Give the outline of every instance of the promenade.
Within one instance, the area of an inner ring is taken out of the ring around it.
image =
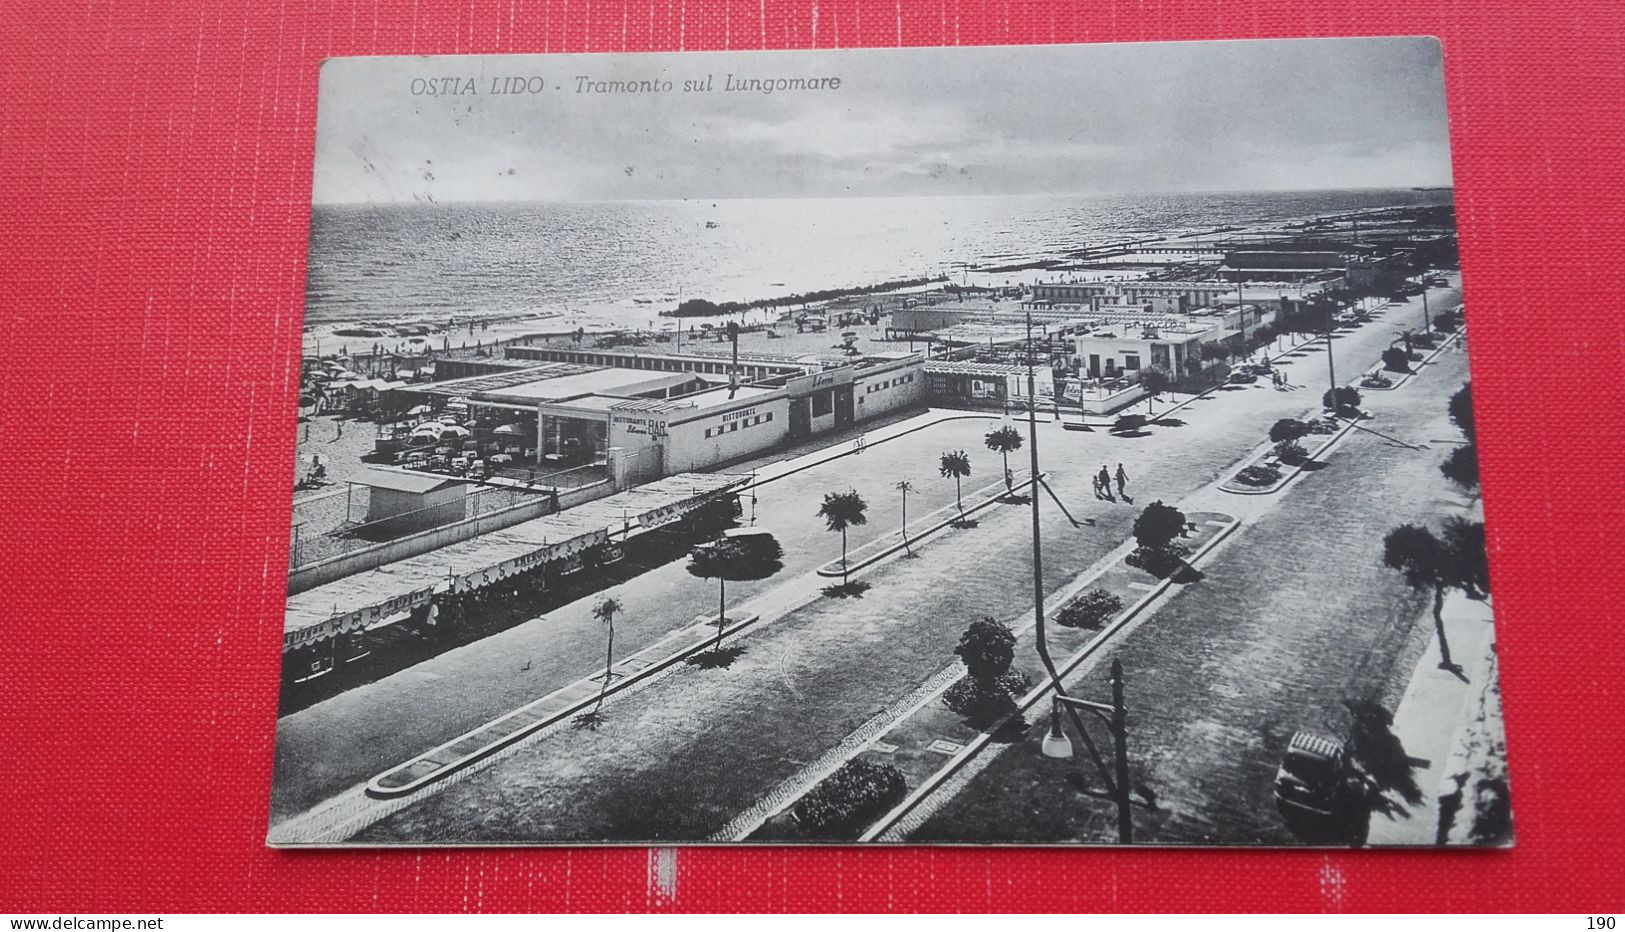
[[[908,477],[918,491],[909,498],[910,524],[953,502],[953,483],[936,475],[938,453],[965,448],[975,464],[967,491],[998,476],[999,458],[980,443],[998,416],[930,412],[867,432],[859,454],[850,437],[828,447],[756,465],[755,502],[746,495],[746,516],[774,533],[785,547],[785,570],[770,581],[729,585],[730,609],[774,619],[740,633],[731,664],[710,670],[682,664],[624,696],[612,696],[594,729],[545,729],[445,786],[409,797],[355,837],[382,841],[406,838],[548,840],[712,837],[859,733],[900,719],[952,657],[957,634],[978,612],[1003,617],[1032,596],[1027,508],[992,505],[974,528],[945,530],[919,548],[917,560],[893,553],[853,573],[872,588],[856,599],[818,598],[816,569],[839,559],[840,536],[826,532],[815,512],[824,492],[857,489],[870,504],[869,521],[850,534],[852,551],[873,552],[901,523],[895,481]],[[288,820],[441,743],[575,681],[602,664],[602,636],[587,599],[284,719],[279,737],[277,822]],[[1042,500],[1046,587],[1050,597],[1109,562],[1141,506],[1153,498],[1182,502],[1207,490],[1206,507],[1218,512],[1274,508],[1274,495],[1254,505],[1215,489],[1262,444],[1270,422],[1317,409],[1324,377],[1324,341],[1294,349],[1287,339],[1279,344],[1292,387],[1232,386],[1158,405],[1181,404],[1144,430],[1125,435],[1065,431],[1041,418],[1039,442],[1049,482],[1079,524]],[[715,583],[689,578],[680,561],[644,571],[607,592],[628,604],[617,624],[617,655],[630,656],[715,611]],[[1338,334],[1332,345],[1340,376],[1357,377],[1419,309],[1411,302],[1378,310],[1376,321]],[[1088,485],[1094,471],[1120,463],[1128,473],[1130,502],[1096,500]],[[1435,308],[1455,306],[1454,290],[1436,290]],[[1382,427],[1391,427],[1381,393],[1372,393]],[[1390,394],[1410,407],[1413,385]],[[1025,448],[1011,462],[1025,465]]]

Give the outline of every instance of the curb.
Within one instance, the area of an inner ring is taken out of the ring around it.
[[[837,567],[841,561],[837,560],[824,564],[815,571],[820,577],[835,578],[863,569],[912,545],[919,544],[926,538],[968,516],[1000,502],[1001,498],[1034,485],[1031,477],[1015,484],[1005,492],[994,496],[961,512],[955,512],[953,517],[940,522],[918,533],[906,541],[900,541],[876,554],[853,564],[844,570]]]
[[[1054,682],[1044,681],[1019,700],[1014,710],[989,728],[982,731],[895,807],[875,822],[857,838],[859,843],[875,841],[918,807],[920,803],[956,773],[988,744],[1002,727],[1036,705],[1054,689]],[[1171,578],[1165,578],[1116,618],[1081,648],[1057,666],[1057,676],[1063,681],[1131,621],[1175,584]],[[1241,525],[1241,519],[1231,516],[1231,522],[1184,562],[1193,567]],[[1119,557],[1092,578],[1097,578],[1121,562],[1124,557]]]
[[[363,794],[372,799],[392,799],[410,795],[459,771],[545,728],[571,716],[599,700],[597,693],[503,734],[421,777],[397,786],[387,786],[380,783],[386,776],[401,771],[512,719],[524,716],[528,709],[592,679],[588,677],[572,682],[542,697],[504,714],[389,769],[367,781]],[[707,648],[711,642],[710,637],[694,645],[677,651],[622,677],[603,692],[606,698]],[[747,615],[723,630],[723,637],[733,635],[756,623],[760,615]],[[637,653],[619,662],[616,666],[637,660]]]
[[[1231,483],[1237,482],[1234,475],[1226,482],[1219,486],[1219,490],[1228,494],[1245,495],[1262,495],[1273,494],[1282,490],[1291,480],[1304,471],[1306,466],[1328,451],[1332,445],[1354,430],[1358,426],[1356,421],[1345,420],[1344,426],[1333,434],[1313,452],[1309,454],[1288,473],[1268,488],[1237,487],[1232,489]],[[1268,456],[1272,445],[1237,469],[1238,473]]]
[[[1281,479],[1268,488],[1231,487],[1237,481],[1232,474],[1231,479],[1219,486],[1220,491],[1230,494],[1243,495],[1266,495],[1281,491],[1285,485],[1302,472],[1307,464],[1316,460],[1346,435],[1359,427],[1358,421],[1339,418],[1346,421],[1344,426],[1288,473],[1283,475]],[[1385,389],[1364,389],[1369,390],[1393,391],[1408,383],[1421,369],[1443,353],[1460,334],[1459,332],[1448,337],[1416,366],[1417,371],[1410,372],[1402,379]],[[1251,458],[1242,466],[1237,468],[1237,472],[1257,463],[1268,455],[1268,448]]]
[[[1458,329],[1455,333],[1445,335],[1444,339],[1431,352],[1415,363],[1414,368],[1407,372],[1390,386],[1371,388],[1360,386],[1364,391],[1394,391],[1410,382],[1413,378],[1419,374],[1421,369],[1431,363],[1457,340],[1462,335],[1462,330]],[[1368,370],[1363,374],[1368,375],[1374,372],[1385,372],[1380,363],[1376,369]]]

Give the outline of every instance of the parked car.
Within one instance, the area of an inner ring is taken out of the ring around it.
[[[1250,384],[1254,383],[1258,380],[1258,376],[1245,369],[1241,369],[1231,374],[1227,380],[1229,384]]]
[[[1368,822],[1367,781],[1351,759],[1343,742],[1306,732],[1298,732],[1293,735],[1274,779],[1273,793],[1278,809],[1295,835],[1304,840],[1335,840],[1355,836],[1362,839]]]

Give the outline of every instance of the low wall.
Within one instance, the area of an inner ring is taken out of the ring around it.
[[[292,570],[289,574],[289,595],[299,593],[341,578],[434,550],[552,513],[550,495],[536,494],[535,500],[409,536],[350,552]],[[559,492],[559,506],[561,510],[613,494],[616,490],[613,481],[603,481]]]

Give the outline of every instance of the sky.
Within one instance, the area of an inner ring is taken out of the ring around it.
[[[1438,186],[1452,183],[1441,59],[1435,39],[1399,38],[783,52],[365,58],[331,59],[322,67],[313,198],[315,202],[577,201],[862,196],[1164,192]],[[724,92],[728,74],[741,78],[840,77],[839,90]],[[670,80],[669,94],[578,93],[580,76],[595,81]],[[528,80],[537,93],[491,94],[491,82],[512,76]],[[471,84],[476,94],[428,95],[426,88]],[[709,77],[712,91],[685,94],[683,83]]]

